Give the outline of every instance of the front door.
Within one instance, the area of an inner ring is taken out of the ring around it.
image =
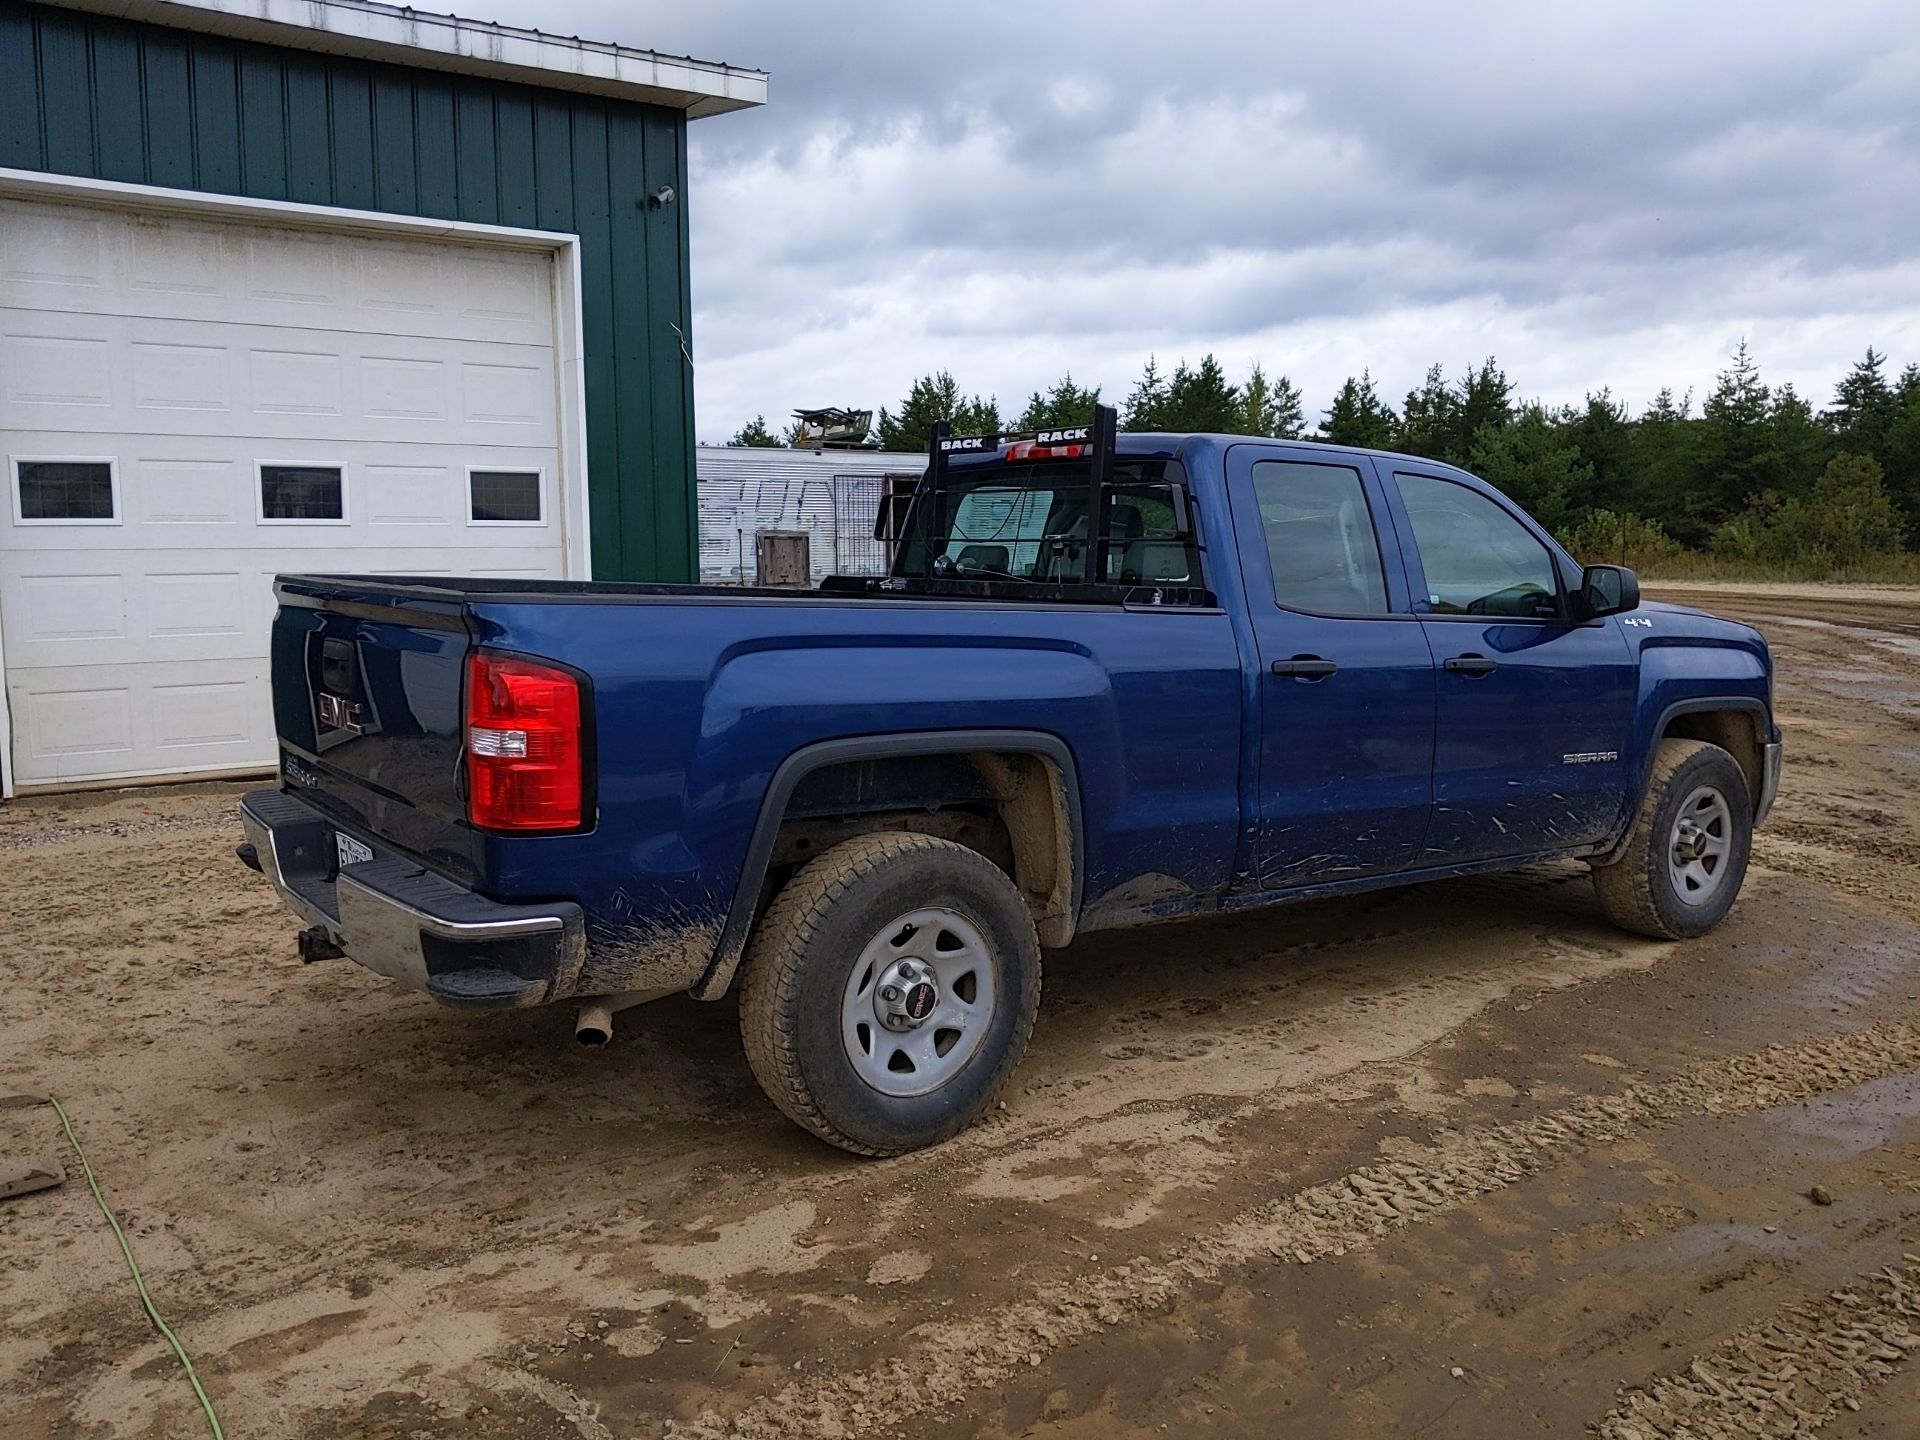
[[[1260,732],[1259,814],[1245,888],[1253,892],[1395,872],[1413,863],[1428,822],[1434,737],[1435,673],[1421,622],[1414,614],[1371,462],[1297,447],[1241,444],[1229,448],[1227,470],[1236,540],[1260,664],[1256,695]]]
[[[1455,480],[1404,470],[1393,477],[1406,525],[1408,570],[1439,672],[1433,817],[1424,848],[1435,864],[1538,853],[1592,843],[1614,834],[1628,789],[1627,761],[1637,675],[1634,657],[1617,617],[1580,623],[1569,620],[1562,569],[1539,534],[1493,492]]]

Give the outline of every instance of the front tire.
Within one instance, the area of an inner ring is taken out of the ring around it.
[[[983,855],[952,842],[920,834],[889,832],[856,837],[820,854],[778,893],[750,939],[741,987],[741,1026],[748,1061],[764,1091],[787,1116],[829,1143],[858,1154],[888,1157],[938,1143],[963,1130],[989,1108],[1023,1054],[1039,1006],[1041,955],[1030,912],[1010,879]]]
[[[1594,886],[1604,911],[1613,922],[1628,931],[1658,939],[1692,938],[1710,931],[1730,910],[1742,884],[1750,852],[1753,808],[1745,775],[1729,752],[1703,741],[1671,738],[1658,741],[1651,773],[1628,844],[1615,863],[1593,868]]]

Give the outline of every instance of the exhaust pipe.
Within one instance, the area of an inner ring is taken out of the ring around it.
[[[613,1011],[606,999],[602,998],[582,1005],[576,1016],[575,1037],[578,1043],[587,1048],[598,1048],[610,1043],[613,1031]]]
[[[581,1005],[576,1016],[575,1036],[578,1043],[587,1048],[600,1048],[610,1043],[613,1033],[613,1015],[618,1012],[675,993],[673,989],[637,990],[590,998]]]

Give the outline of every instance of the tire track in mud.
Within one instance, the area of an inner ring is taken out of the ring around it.
[[[1795,1437],[1813,1434],[1843,1408],[1856,1411],[1865,1392],[1886,1380],[1920,1347],[1920,1255],[1908,1255],[1901,1266],[1888,1266],[1843,1289],[1788,1305],[1768,1320],[1736,1334],[1678,1372],[1621,1391],[1621,1400],[1593,1429],[1600,1440],[1705,1440],[1709,1437]]]
[[[971,1320],[928,1324],[909,1332],[913,1343],[890,1360],[860,1371],[834,1371],[792,1381],[728,1418],[711,1411],[666,1433],[705,1440],[723,1437],[842,1437],[883,1430],[960,1401],[1071,1344],[1172,1304],[1187,1290],[1252,1263],[1307,1264],[1371,1247],[1405,1227],[1452,1213],[1484,1195],[1533,1177],[1571,1156],[1683,1118],[1752,1112],[1828,1094],[1920,1068],[1920,1023],[1898,1022],[1791,1046],[1778,1046],[1701,1064],[1675,1078],[1584,1099],[1555,1113],[1469,1132],[1451,1131],[1406,1157],[1365,1167],[1253,1208],[1162,1257],[1139,1257]]]

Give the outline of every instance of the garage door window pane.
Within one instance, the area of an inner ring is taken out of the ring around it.
[[[116,517],[111,463],[106,461],[22,460],[17,462],[18,516],[25,521],[115,521]]]
[[[337,467],[281,465],[262,465],[261,470],[261,511],[263,519],[273,521],[339,521],[344,519],[344,496],[341,470]]]
[[[537,523],[541,521],[540,472],[475,470],[470,472],[471,520],[484,523]]]

